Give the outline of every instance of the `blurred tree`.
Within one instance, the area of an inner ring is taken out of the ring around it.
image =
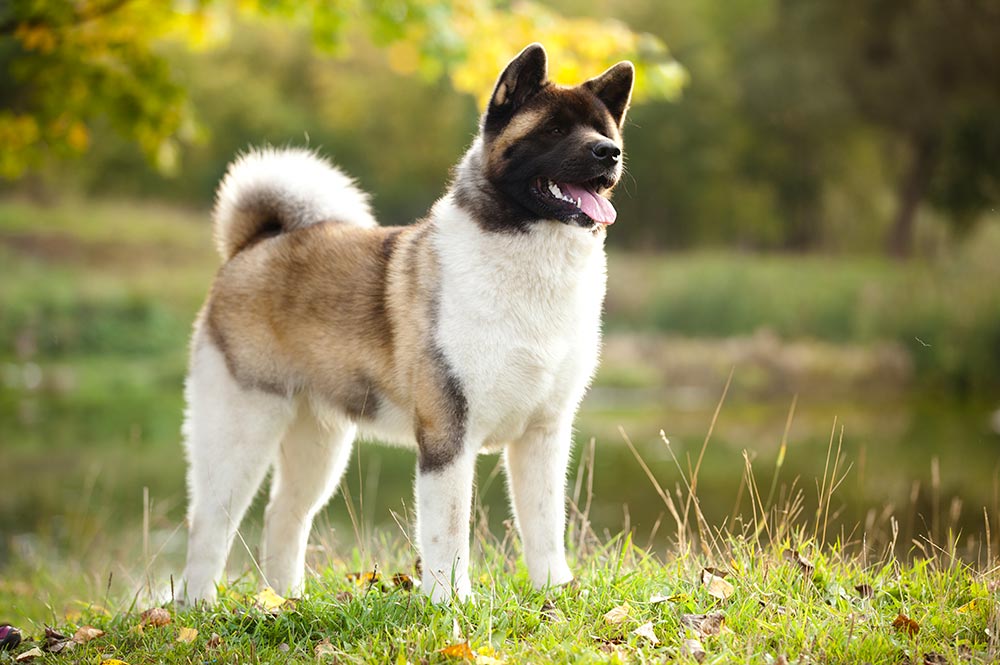
[[[816,46],[834,54],[846,88],[860,114],[869,122],[877,125],[902,145],[904,154],[898,184],[896,213],[886,242],[889,253],[903,258],[913,250],[914,220],[920,203],[929,197],[959,223],[967,225],[978,211],[991,202],[1000,201],[1000,5],[996,0],[842,0],[811,5],[823,8],[808,15],[801,28],[816,36]]]
[[[163,40],[178,39],[193,47],[224,39],[227,27],[238,12],[275,17],[290,23],[308,25],[317,47],[341,55],[351,48],[347,34],[363,33],[385,50],[394,71],[431,80],[447,77],[457,89],[481,95],[490,88],[497,70],[528,41],[543,40],[552,53],[555,80],[578,80],[624,57],[637,63],[636,100],[676,96],[685,81],[684,70],[671,59],[659,38],[634,32],[616,21],[565,19],[536,4],[524,2],[501,8],[491,0],[345,0],[337,3],[324,0],[247,0],[233,4],[224,0],[203,0],[195,3],[160,0],[16,0],[0,5],[0,70],[11,74],[0,80],[0,177],[15,178],[52,157],[63,158],[86,151],[94,125],[105,120],[117,131],[138,145],[164,172],[177,169],[179,144],[188,141],[196,132],[192,107],[162,53]]]

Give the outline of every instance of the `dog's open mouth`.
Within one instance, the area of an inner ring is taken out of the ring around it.
[[[536,189],[539,195],[549,206],[567,217],[582,213],[595,223],[606,226],[614,223],[617,213],[611,203],[597,192],[598,188],[610,186],[604,178],[596,178],[585,183],[575,184],[557,182],[547,178],[540,178],[535,182]]]

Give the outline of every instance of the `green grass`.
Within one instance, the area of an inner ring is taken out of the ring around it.
[[[317,646],[328,644],[325,662],[416,663],[455,662],[438,651],[467,640],[473,652],[511,663],[564,662],[694,662],[682,654],[683,640],[698,636],[681,622],[683,615],[721,612],[725,618],[723,633],[700,638],[711,663],[763,663],[785,655],[789,662],[852,663],[924,662],[924,654],[939,653],[950,662],[994,663],[1000,646],[995,635],[1000,623],[993,575],[985,575],[940,551],[906,566],[888,558],[871,561],[803,538],[760,547],[750,535],[728,539],[712,555],[675,554],[664,563],[621,538],[578,554],[574,562],[579,579],[571,587],[534,591],[511,549],[480,541],[475,603],[434,606],[423,595],[387,585],[360,586],[347,575],[372,564],[366,556],[329,565],[309,581],[306,596],[269,613],[257,604],[251,575],[223,590],[217,606],[182,609],[166,603],[173,623],[139,630],[141,612],[152,605],[130,598],[106,597],[96,579],[82,596],[57,598],[45,591],[50,579],[43,570],[23,568],[21,577],[8,574],[0,584],[0,606],[29,639],[18,652],[43,644],[44,625],[51,625],[68,637],[85,624],[107,633],[62,655],[46,655],[44,662],[99,663],[110,656],[132,664],[151,662],[307,662],[316,660]],[[701,580],[702,567],[709,564],[727,571],[733,593],[724,599],[714,596]],[[815,567],[807,572],[784,555],[793,543]],[[914,636],[892,626],[899,613],[912,618],[920,627]],[[613,608],[629,605],[623,623],[610,623],[604,616]],[[199,632],[192,643],[177,641],[182,626]],[[650,622],[658,644],[634,631]],[[864,585],[871,587],[870,598],[855,588]],[[395,559],[406,546],[397,542]],[[209,643],[218,634],[218,647]]]

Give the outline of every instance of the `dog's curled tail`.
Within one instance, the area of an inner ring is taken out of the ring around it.
[[[240,155],[229,167],[217,191],[213,215],[215,243],[224,260],[228,260],[257,240],[325,221],[333,221],[368,227],[377,225],[369,207],[368,196],[356,186],[353,180],[323,158],[308,150],[291,148],[257,148]]]

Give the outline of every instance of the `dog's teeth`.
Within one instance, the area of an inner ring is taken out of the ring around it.
[[[554,196],[559,198],[563,198],[563,195],[559,187],[555,183],[550,180],[549,183],[549,190]]]

